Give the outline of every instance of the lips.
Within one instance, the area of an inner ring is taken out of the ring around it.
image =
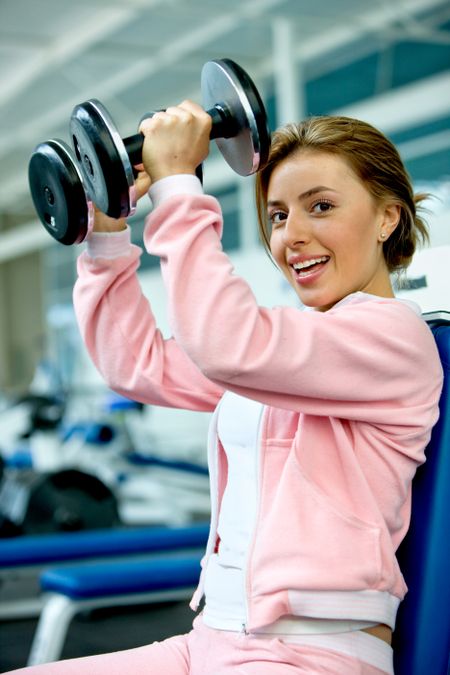
[[[297,282],[300,283],[304,283],[310,281],[314,281],[324,269],[330,260],[330,256],[326,255],[320,256],[316,256],[304,257],[303,260],[299,259],[290,262],[291,268],[292,268]]]

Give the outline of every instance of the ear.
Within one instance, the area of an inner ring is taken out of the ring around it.
[[[384,209],[382,215],[382,221],[380,225],[379,236],[378,234],[379,241],[385,242],[396,228],[399,222],[401,213],[401,208],[399,204],[389,203],[384,206]]]

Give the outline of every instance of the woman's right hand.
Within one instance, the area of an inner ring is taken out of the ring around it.
[[[171,175],[186,174],[196,174],[196,169],[208,155],[212,122],[211,116],[197,104],[189,100],[185,100],[177,106],[168,107],[165,111],[156,112],[152,117],[144,119],[141,123],[140,130],[145,137],[142,154],[143,164],[153,183]]]
[[[127,226],[125,218],[115,219],[108,216],[95,207],[94,208],[94,219],[93,232],[116,232],[126,229]],[[137,168],[139,171],[138,175],[135,180],[136,200],[138,200],[148,192],[151,183],[150,178],[146,172]]]

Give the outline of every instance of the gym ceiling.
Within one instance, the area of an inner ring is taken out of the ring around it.
[[[291,52],[298,82],[297,103],[302,114],[323,114],[337,111],[367,119],[382,128],[398,144],[413,178],[431,181],[450,179],[450,2],[444,0],[0,0],[0,262],[49,244],[51,240],[36,218],[28,188],[27,168],[31,153],[38,143],[57,137],[69,142],[69,121],[73,106],[90,98],[98,98],[109,110],[124,137],[134,133],[142,113],[175,103],[187,97],[200,102],[200,70],[207,60],[226,57],[234,59],[249,72],[265,100],[272,128],[283,118],[280,103],[288,84],[281,67],[288,48]]]

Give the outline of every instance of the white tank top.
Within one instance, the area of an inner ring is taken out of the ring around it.
[[[246,565],[246,558],[256,514],[257,490],[257,437],[263,404],[226,392],[221,403],[218,418],[218,435],[226,453],[228,466],[228,481],[223,495],[218,525],[218,534],[220,541],[217,553],[212,555],[209,561],[205,578],[205,595],[206,603],[203,615],[205,623],[212,627],[239,631],[246,622],[244,569]]]

